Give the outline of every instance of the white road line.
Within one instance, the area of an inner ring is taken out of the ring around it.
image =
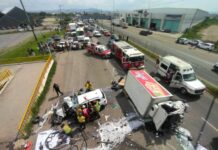
[[[218,129],[213,125],[209,122],[204,119],[206,118],[201,117],[201,118],[204,122],[205,120],[207,124],[217,132],[218,132]]]

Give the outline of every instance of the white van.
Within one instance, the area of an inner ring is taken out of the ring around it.
[[[182,94],[191,93],[189,94],[196,95],[200,95],[204,92],[206,87],[205,86],[202,82],[197,79],[194,71],[191,65],[188,63],[174,56],[166,56],[161,58],[159,63],[157,72],[161,77],[168,78],[170,83],[169,82],[170,85],[169,86],[171,87],[180,89]]]

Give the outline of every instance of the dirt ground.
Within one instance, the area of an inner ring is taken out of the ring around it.
[[[4,68],[8,68],[14,73],[14,77],[8,85],[1,94],[0,97],[0,116],[1,120],[0,125],[0,143],[8,141],[13,139],[16,137],[17,131],[18,126],[21,120],[33,90],[36,84],[42,69],[45,63],[41,62],[39,63],[26,64],[5,66]]]
[[[213,41],[214,42],[218,41],[218,25],[211,25],[211,26],[205,29],[200,32],[202,35],[202,39],[206,41],[208,40],[209,41]]]
[[[53,26],[57,24],[57,22],[55,18],[53,17],[49,17],[44,19],[43,20],[42,25],[45,26]]]

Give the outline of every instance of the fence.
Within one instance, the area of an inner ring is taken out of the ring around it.
[[[31,109],[34,103],[37,99],[39,95],[41,90],[40,90],[44,79],[47,71],[48,71],[49,66],[52,60],[52,56],[49,56],[39,78],[37,83],[29,100],[29,102],[26,109],[24,114],[18,127],[18,134],[25,135],[25,134],[24,130],[23,130],[26,123],[30,117],[31,113]]]

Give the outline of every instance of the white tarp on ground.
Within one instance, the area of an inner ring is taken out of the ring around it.
[[[37,139],[35,147],[35,150],[41,150],[40,147],[43,147],[43,150],[50,150],[46,147],[45,142],[48,136],[52,133],[57,132],[56,130],[51,130],[53,129],[45,131],[39,133]],[[55,134],[54,138],[53,136],[50,142],[49,140],[49,146],[50,148],[54,148],[56,145],[57,147],[57,145],[59,138],[58,139],[58,134]],[[70,137],[69,139],[68,137],[66,145],[67,144],[71,143],[70,142]]]
[[[100,126],[98,130],[100,136],[100,140],[102,140],[98,142],[101,143],[98,147],[90,149],[88,150],[110,150],[117,146],[119,144],[123,142],[125,138],[125,136],[133,131],[138,129],[138,128],[143,126],[144,124],[143,122],[139,120],[138,116],[135,114],[131,113],[126,117],[121,118],[119,121],[115,122],[107,122],[101,125]]]

